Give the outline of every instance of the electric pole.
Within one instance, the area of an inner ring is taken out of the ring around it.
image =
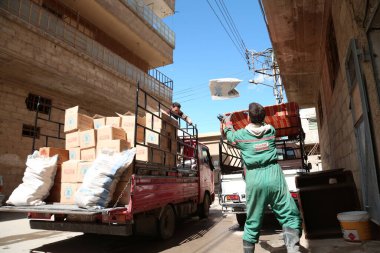
[[[280,76],[279,68],[272,48],[269,48],[264,51],[260,52],[249,51],[247,50],[246,54],[248,61],[249,70],[253,70],[254,76],[258,74],[264,75],[264,76],[273,78],[273,85],[267,85],[269,84],[255,82],[254,78],[248,82],[255,84],[260,84],[274,88],[273,89],[273,94],[276,100],[277,104],[281,104],[283,101],[283,88]]]

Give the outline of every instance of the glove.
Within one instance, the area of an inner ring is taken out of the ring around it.
[[[218,120],[222,123],[224,122],[225,115],[219,114],[217,116]]]
[[[231,115],[233,114],[229,114],[229,115],[224,117],[224,122],[222,123],[224,123],[226,128],[229,128],[233,130],[234,128],[233,129],[233,124],[231,120]]]

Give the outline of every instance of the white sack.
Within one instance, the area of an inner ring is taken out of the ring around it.
[[[12,205],[18,206],[25,205],[43,205],[46,203],[43,201],[49,194],[50,190],[54,183],[54,180],[57,168],[57,164],[58,154],[51,157],[46,157],[40,156],[38,151],[35,151],[33,154],[28,156],[26,163],[27,168],[26,169],[22,181],[23,181],[12,193],[6,203]]]
[[[114,192],[117,184],[119,181],[121,176],[125,170],[132,162],[137,149],[133,148],[119,153],[107,150],[102,150],[84,176],[83,182],[77,191],[75,197],[75,203],[80,207],[90,209],[101,209],[107,207],[112,198]]]
[[[213,79],[209,81],[209,86],[211,94],[213,100],[221,100],[239,97],[239,93],[235,88],[242,80],[234,78],[222,78],[218,79]]]

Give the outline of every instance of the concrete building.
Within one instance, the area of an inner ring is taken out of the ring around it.
[[[59,122],[63,122],[63,109],[78,105],[82,113],[90,115],[99,114],[106,116],[115,116],[115,112],[123,113],[135,110],[136,84],[155,96],[168,106],[172,100],[173,81],[155,69],[172,63],[175,44],[175,33],[162,21],[163,17],[174,14],[175,0],[119,0],[0,0],[0,169],[0,174],[3,178],[4,184],[3,192],[7,197],[21,181],[25,167],[25,161],[33,146],[33,135],[37,136],[35,148],[45,146],[64,147],[62,128]],[[35,128],[35,116],[38,109],[40,120]],[[39,100],[41,105],[36,108]]]
[[[261,0],[262,5],[270,36],[277,59],[288,100],[297,102],[301,108],[316,107],[317,113],[318,129],[323,170],[342,168],[353,171],[356,186],[361,203],[362,209],[368,211],[373,222],[380,225],[380,193],[379,189],[380,177],[380,83],[379,75],[380,63],[378,55],[380,47],[380,36],[379,24],[380,18],[379,1],[373,0],[325,0],[299,1]]]
[[[215,167],[214,174],[215,192],[218,193],[220,188],[220,176],[219,155],[219,144],[221,136],[220,132],[213,132],[209,133],[202,133],[198,135],[199,142],[200,142],[205,145],[209,148],[210,155],[212,159],[214,167]]]

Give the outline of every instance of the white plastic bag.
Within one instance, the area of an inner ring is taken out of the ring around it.
[[[26,163],[27,167],[24,173],[22,181],[23,181],[12,193],[6,203],[12,205],[18,206],[25,205],[43,205],[46,203],[43,201],[49,194],[49,192],[54,183],[55,174],[56,174],[58,154],[51,157],[46,157],[40,156],[38,151],[34,151],[33,154],[28,156]]]
[[[90,168],[87,171],[84,177],[82,184],[77,191],[75,197],[75,203],[80,207],[90,209],[101,209],[106,207],[111,200],[117,184],[121,176],[125,170],[132,162],[136,152],[136,148],[133,148],[128,150],[118,153],[112,151],[104,150],[97,157]]]
[[[234,78],[222,78],[218,79],[213,79],[209,81],[209,86],[211,94],[213,100],[220,100],[234,98],[239,97],[240,95],[238,91],[235,88],[242,80]]]

